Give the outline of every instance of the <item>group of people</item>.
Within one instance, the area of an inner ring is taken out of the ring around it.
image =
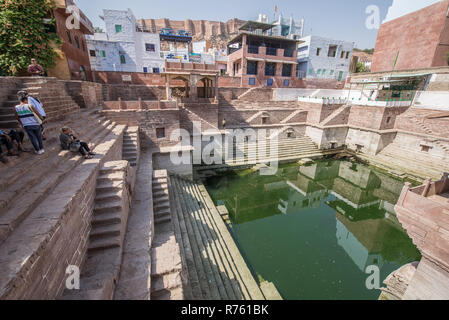
[[[24,132],[25,131],[34,149],[34,154],[41,155],[45,153],[44,144],[43,140],[46,140],[44,128],[43,124],[47,116],[42,103],[39,99],[29,95],[27,91],[23,90],[17,93],[19,104],[15,106],[14,110],[15,116],[23,131],[13,129],[8,132],[0,130],[0,162],[7,163],[8,161],[7,157],[19,156],[21,152],[31,152],[23,147]],[[90,149],[87,143],[80,141],[69,127],[62,127],[59,139],[62,149],[67,150],[81,154],[86,159],[91,159],[95,154]],[[7,151],[4,155],[2,147],[3,145]],[[14,150],[16,145],[17,152]]]

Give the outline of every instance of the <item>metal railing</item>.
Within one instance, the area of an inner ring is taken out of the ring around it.
[[[248,53],[253,54],[259,54],[259,46],[255,46],[249,45],[248,48]]]
[[[277,54],[277,48],[267,47],[266,50],[266,54],[269,55],[276,56]]]

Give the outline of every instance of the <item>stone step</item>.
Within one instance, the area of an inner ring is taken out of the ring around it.
[[[169,194],[168,188],[156,191],[155,192],[153,187],[153,197],[155,198],[159,197],[163,197]]]
[[[154,204],[153,206],[154,210],[155,211],[168,209],[170,208],[170,204],[168,200],[164,201],[157,200],[153,200]]]
[[[121,189],[120,191],[106,192],[101,194],[97,194],[95,199],[96,203],[111,202],[116,201],[120,201],[121,199],[122,193]]]
[[[118,171],[114,172],[110,172],[100,173],[100,174],[97,179],[98,182],[103,183],[101,182],[114,181],[120,181],[124,180],[125,176],[125,172],[123,171]]]
[[[202,244],[202,240],[197,229],[197,226],[190,214],[190,210],[187,206],[187,204],[180,181],[177,177],[173,176],[171,180],[173,183],[173,190],[169,194],[177,194],[175,201],[179,209],[178,213],[180,224],[180,228],[185,245],[183,254],[186,258],[188,265],[192,267],[188,269],[189,276],[189,280],[192,284],[192,294],[194,294],[194,299],[204,299],[208,300],[213,299],[219,299],[219,295],[218,290],[211,274],[210,260],[209,260]]]
[[[182,186],[182,192],[188,208],[188,215],[197,236],[197,241],[200,245],[201,251],[203,251],[203,258],[207,256],[206,268],[207,278],[211,285],[211,294],[214,299],[225,300],[229,299],[228,293],[220,275],[220,268],[221,264],[220,260],[217,260],[218,254],[214,245],[213,246],[214,240],[209,238],[207,232],[205,225],[201,218],[201,213],[197,203],[194,199],[195,199],[185,182],[181,179],[180,183]],[[190,199],[185,197],[190,195]]]
[[[159,193],[153,193],[153,201],[158,203],[163,202],[169,202],[169,197],[168,192],[160,192],[159,190]]]
[[[184,182],[184,184],[194,198],[197,199],[196,204],[196,208],[203,226],[205,235],[206,235],[208,243],[212,244],[212,250],[215,259],[215,263],[218,267],[216,270],[217,274],[215,276],[218,281],[225,287],[220,290],[222,299],[229,299],[234,300],[241,296],[241,291],[236,281],[234,271],[231,266],[227,252],[227,247],[220,239],[220,233],[218,232],[210,218],[211,213],[208,209],[203,198],[198,190],[198,186],[194,183],[188,183]],[[200,209],[199,201],[202,204]]]
[[[159,184],[154,184],[153,182],[153,192],[157,192],[159,191],[166,190],[168,187],[167,183]]]
[[[88,252],[103,250],[113,248],[117,248],[121,246],[121,240],[120,235],[114,235],[116,236],[111,236],[104,238],[89,239]]]
[[[106,181],[108,182],[104,182],[97,184],[96,189],[97,196],[99,194],[109,193],[112,192],[117,192],[121,190],[123,185],[123,182],[119,181]]]
[[[119,211],[115,212],[106,213],[99,215],[95,215],[92,219],[92,226],[96,226],[94,227],[101,226],[112,225],[121,223],[121,215]]]
[[[173,273],[168,275],[160,276],[156,276],[152,278],[151,287],[151,300],[176,300],[171,292],[177,289],[182,289],[182,282],[181,277],[179,273]],[[182,296],[178,295],[177,299],[178,298],[182,299]]]
[[[92,239],[103,238],[113,236],[120,236],[121,230],[121,225],[119,224],[113,224],[109,225],[100,225],[94,226],[91,230],[89,238]]]
[[[120,212],[122,208],[122,204],[121,201],[115,201],[113,202],[109,202],[95,203],[94,209],[93,211],[95,215],[100,215],[106,213],[119,211]]]

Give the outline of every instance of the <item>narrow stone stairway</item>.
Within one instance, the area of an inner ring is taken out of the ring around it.
[[[180,246],[183,265],[187,273],[184,282],[186,299],[199,300],[260,300],[266,298],[261,289],[253,277],[230,234],[217,209],[214,205],[203,185],[171,174],[168,181],[169,185],[173,219],[176,237]]]
[[[136,167],[139,159],[139,147],[140,149],[138,136],[139,132],[138,131],[138,127],[128,127],[124,134],[123,143],[123,159],[129,161],[132,167]]]
[[[74,300],[109,300],[113,299],[114,292],[118,279],[122,260],[123,244],[130,204],[130,191],[128,188],[127,179],[129,171],[129,166],[127,161],[112,161],[104,164],[97,179],[96,196],[94,202],[94,209],[90,234],[88,241],[88,247],[87,258],[81,273],[80,286],[80,290],[66,291],[61,299]]]
[[[171,217],[168,184],[168,176],[166,170],[158,170],[153,173],[152,188],[153,186],[153,200],[154,226],[155,232],[152,245],[151,289],[151,300],[183,300],[184,296],[181,276],[182,268],[181,258],[178,244],[175,237],[174,228]]]

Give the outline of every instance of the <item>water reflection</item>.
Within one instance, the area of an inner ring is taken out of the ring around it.
[[[367,290],[364,285],[366,266],[377,265],[381,270],[382,280],[390,273],[405,264],[420,259],[419,252],[396,219],[394,208],[402,188],[403,182],[366,166],[349,162],[332,160],[318,162],[308,166],[289,165],[281,167],[276,176],[263,176],[248,170],[209,179],[206,185],[216,204],[225,204],[230,213],[232,232],[248,263],[257,275],[274,283],[285,299],[376,299],[379,293]]]

